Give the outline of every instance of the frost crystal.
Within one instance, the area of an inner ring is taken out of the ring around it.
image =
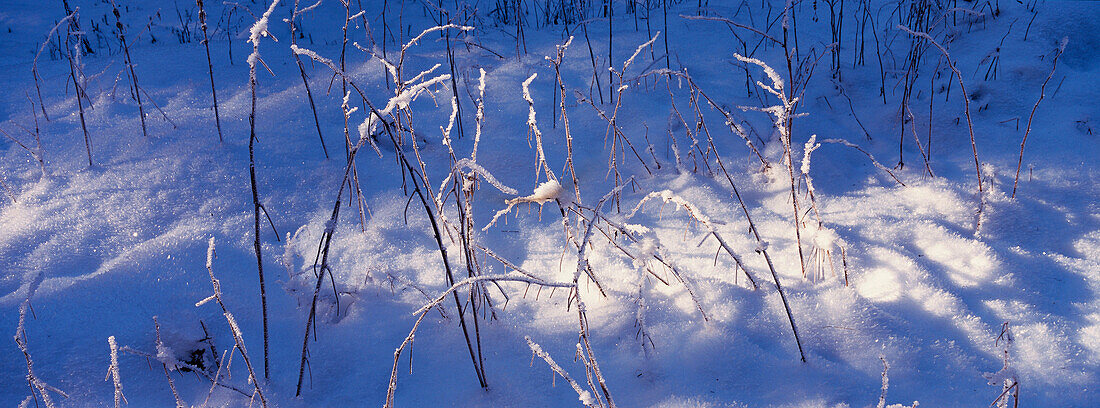
[[[156,347],[157,351],[156,357],[169,371],[173,371],[177,369],[177,359],[174,350],[162,343],[158,343]]]

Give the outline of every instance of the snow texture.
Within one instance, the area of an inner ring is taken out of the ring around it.
[[[519,28],[514,9],[483,1],[458,10],[453,2],[317,2],[299,10],[297,43],[268,41],[288,37],[292,3],[206,1],[210,65],[192,2],[118,1],[140,89],[134,89],[116,37],[98,22],[114,20],[110,1],[68,0],[74,14],[30,0],[9,0],[0,5],[6,80],[0,83],[0,322],[12,337],[0,353],[0,406],[170,406],[175,403],[159,362],[168,367],[180,399],[189,406],[257,407],[256,384],[271,408],[384,404],[393,374],[395,406],[544,407],[595,406],[642,407],[854,407],[1009,406],[1014,391],[1025,407],[1090,407],[1100,384],[1100,56],[1100,2],[849,2],[842,10],[820,1],[611,2],[610,17],[599,2],[521,2]],[[250,70],[257,68],[254,160],[269,324],[270,378],[250,378],[241,355],[245,343],[256,374],[264,362],[249,154]],[[304,328],[318,290],[303,393],[294,396]],[[781,280],[808,362],[802,363],[771,270]],[[979,195],[963,97],[969,103],[984,190]],[[954,72],[928,37],[945,47],[969,94],[963,96]],[[140,91],[149,136],[142,138],[136,93]],[[981,235],[972,234],[978,203],[983,203]],[[487,388],[482,388],[472,362],[483,364]],[[294,57],[302,59],[313,107]],[[379,153],[349,155],[367,142]],[[148,322],[157,315],[162,342]],[[393,351],[409,341],[395,366]],[[221,141],[211,91],[216,91]]]

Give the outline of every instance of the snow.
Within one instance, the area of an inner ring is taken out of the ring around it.
[[[914,74],[908,116],[901,105],[913,35],[893,26],[918,2],[848,2],[840,39],[833,39],[827,3],[768,0],[761,2],[669,2],[667,25],[659,2],[612,2],[613,44],[598,1],[581,17],[558,12],[559,2],[522,3],[524,27],[518,32],[511,10],[420,2],[318,2],[298,11],[299,39],[264,44],[264,80],[257,88],[255,166],[261,213],[260,236],[271,332],[265,364],[248,159],[249,65],[258,64],[260,39],[287,35],[288,2],[207,3],[211,56],[225,143],[217,141],[205,51],[196,35],[195,5],[161,0],[119,2],[146,109],[163,110],[146,117],[150,137],[143,136],[116,38],[91,24],[112,13],[109,2],[69,0],[94,53],[64,60],[69,22],[62,10],[27,0],[10,0],[0,7],[7,79],[0,87],[0,165],[8,197],[0,199],[0,326],[15,331],[0,355],[0,406],[111,406],[116,399],[137,407],[175,404],[160,363],[169,369],[180,399],[190,406],[260,406],[240,352],[247,349],[260,388],[269,407],[383,405],[391,388],[396,406],[595,406],[644,407],[855,407],[988,406],[1010,386],[1029,407],[1091,406],[1100,380],[1100,118],[1099,4],[1084,2],[959,2],[953,10],[934,6],[926,33],[947,50],[968,90],[983,187],[980,194],[959,81],[937,49],[925,49]],[[323,247],[329,263],[318,296],[303,395],[293,393]],[[95,165],[88,167],[71,75],[88,88],[84,112]],[[302,60],[330,158],[324,158],[294,53]],[[802,364],[771,269],[782,283],[808,361]],[[377,153],[355,155],[353,188],[341,183],[352,148],[378,142]],[[744,27],[791,41],[791,76],[783,46]],[[470,353],[480,353],[488,388],[481,388]],[[206,266],[215,271],[225,310],[217,306]],[[612,138],[601,112],[612,116],[623,137]],[[979,202],[983,205],[980,235],[973,230]],[[162,342],[149,320],[157,315]]]

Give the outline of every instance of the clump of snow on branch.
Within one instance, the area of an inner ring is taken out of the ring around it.
[[[248,58],[248,63],[253,69],[260,56],[258,50],[260,38],[271,35],[268,29],[268,25],[270,16],[279,2],[279,0],[274,0],[262,15],[253,25],[250,29],[250,34],[248,42],[252,44],[254,49]]]
[[[419,95],[430,87],[448,80],[452,77],[448,74],[444,74],[413,85],[403,90],[388,101],[385,107],[377,112],[371,112],[365,120],[357,127],[360,133],[360,137],[368,137],[377,130],[377,127],[383,120],[380,115],[391,115],[395,109],[406,109]]]
[[[156,343],[156,359],[164,365],[167,370],[174,371],[177,369],[177,361],[179,361],[176,357],[174,350],[161,342]]]
[[[552,201],[563,199],[564,187],[556,180],[551,180],[542,183],[534,189],[533,193],[527,196],[513,198],[507,201],[507,207],[497,212],[489,224],[484,227],[482,231],[487,231],[502,216],[506,215],[515,205],[523,203],[542,204]]]

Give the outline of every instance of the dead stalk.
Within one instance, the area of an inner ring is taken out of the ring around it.
[[[208,71],[210,80],[213,103],[215,115],[216,126],[218,133],[219,141],[224,142],[220,122],[220,117],[219,106],[217,100],[216,89],[214,80],[212,60],[210,55],[209,38],[207,30],[206,15],[203,0],[195,0],[199,10],[199,17],[201,29],[203,33],[203,38],[202,43],[205,49],[206,55],[208,62]]]
[[[948,65],[952,70],[958,82],[964,103],[964,111],[967,122],[975,167],[975,172],[978,188],[978,196],[979,204],[976,214],[974,232],[975,236],[980,236],[981,228],[984,217],[985,203],[985,193],[976,143],[973,123],[970,111],[970,95],[966,90],[961,74],[946,49],[928,34],[923,32],[915,32],[902,25],[898,25],[897,28],[912,36],[926,39],[940,51],[944,56]]]
[[[114,407],[119,408],[121,402],[127,402],[122,390],[123,389],[119,372],[118,355],[118,346],[114,336],[109,336],[108,340],[110,352],[110,364],[108,368],[108,379],[112,380],[114,388]]]
[[[265,12],[251,28],[249,41],[254,49],[248,58],[249,70],[249,85],[251,96],[251,107],[249,118],[250,133],[249,138],[249,172],[254,214],[253,244],[257,262],[261,300],[263,326],[264,360],[264,378],[269,380],[270,374],[269,363],[268,314],[262,252],[260,240],[260,213],[261,209],[267,214],[266,208],[260,203],[257,186],[255,164],[255,145],[257,138],[256,131],[257,77],[256,73],[257,63],[262,63],[259,51],[260,38],[271,35],[267,30],[268,20],[280,0],[274,0]],[[279,235],[276,231],[275,236],[279,240]]]
[[[1046,86],[1053,76],[1056,69],[1058,60],[1064,51],[1068,41],[1068,36],[1061,41],[1058,51],[1054,54],[1052,68],[1049,75],[1044,81],[1040,90],[1040,95],[1032,109],[1026,126],[1024,135],[1021,142],[1019,159],[1014,179],[1013,188],[1011,198],[1015,197],[1017,189],[1024,151],[1024,147],[1028,137],[1036,111],[1040,103],[1044,99]]]
[[[33,389],[38,392],[47,408],[54,408],[57,406],[54,402],[50,394],[55,393],[65,398],[69,398],[67,394],[41,380],[34,372],[33,361],[27,343],[27,338],[25,328],[27,313],[30,306],[30,301],[42,282],[44,277],[41,271],[35,271],[27,288],[27,293],[26,297],[19,307],[19,317],[17,326],[14,337],[15,343],[22,353],[26,363],[26,380]]]
[[[162,368],[174,398],[176,408],[185,408],[189,406],[183,402],[175,386],[172,378],[170,372],[176,369],[174,365],[170,368],[162,359],[161,361]],[[157,357],[160,358],[168,357],[169,355],[165,354],[167,349],[161,341],[160,330],[160,326],[156,316],[153,317],[155,332],[155,347],[157,351]]]
[[[292,52],[303,82],[313,115],[318,136],[325,158],[328,159],[329,155],[322,135],[317,112],[312,93],[304,67],[298,54]],[[320,1],[315,4],[304,9],[299,10],[299,0],[295,0],[294,8],[290,18],[286,19],[290,28],[290,40],[292,45],[296,44],[297,34],[295,22],[298,16],[318,6]]]
[[[210,296],[196,303],[196,308],[212,300],[216,302],[222,311],[233,336],[236,348],[240,353],[248,371],[249,375],[249,383],[254,386],[255,393],[259,398],[263,408],[267,408],[267,401],[260,385],[259,379],[248,356],[245,346],[242,333],[234,317],[228,310],[223,301],[220,282],[215,276],[212,267],[214,255],[214,239],[212,236],[208,242],[206,265],[212,285],[213,294]],[[218,381],[213,381],[216,385]]]
[[[145,121],[145,112],[141,97],[141,93],[133,62],[130,55],[124,31],[124,28],[120,20],[120,13],[116,4],[111,0],[116,23],[117,33],[123,48],[125,58],[125,62],[128,68],[133,87],[133,93],[139,106],[139,116],[142,128],[143,136],[148,137]]]

